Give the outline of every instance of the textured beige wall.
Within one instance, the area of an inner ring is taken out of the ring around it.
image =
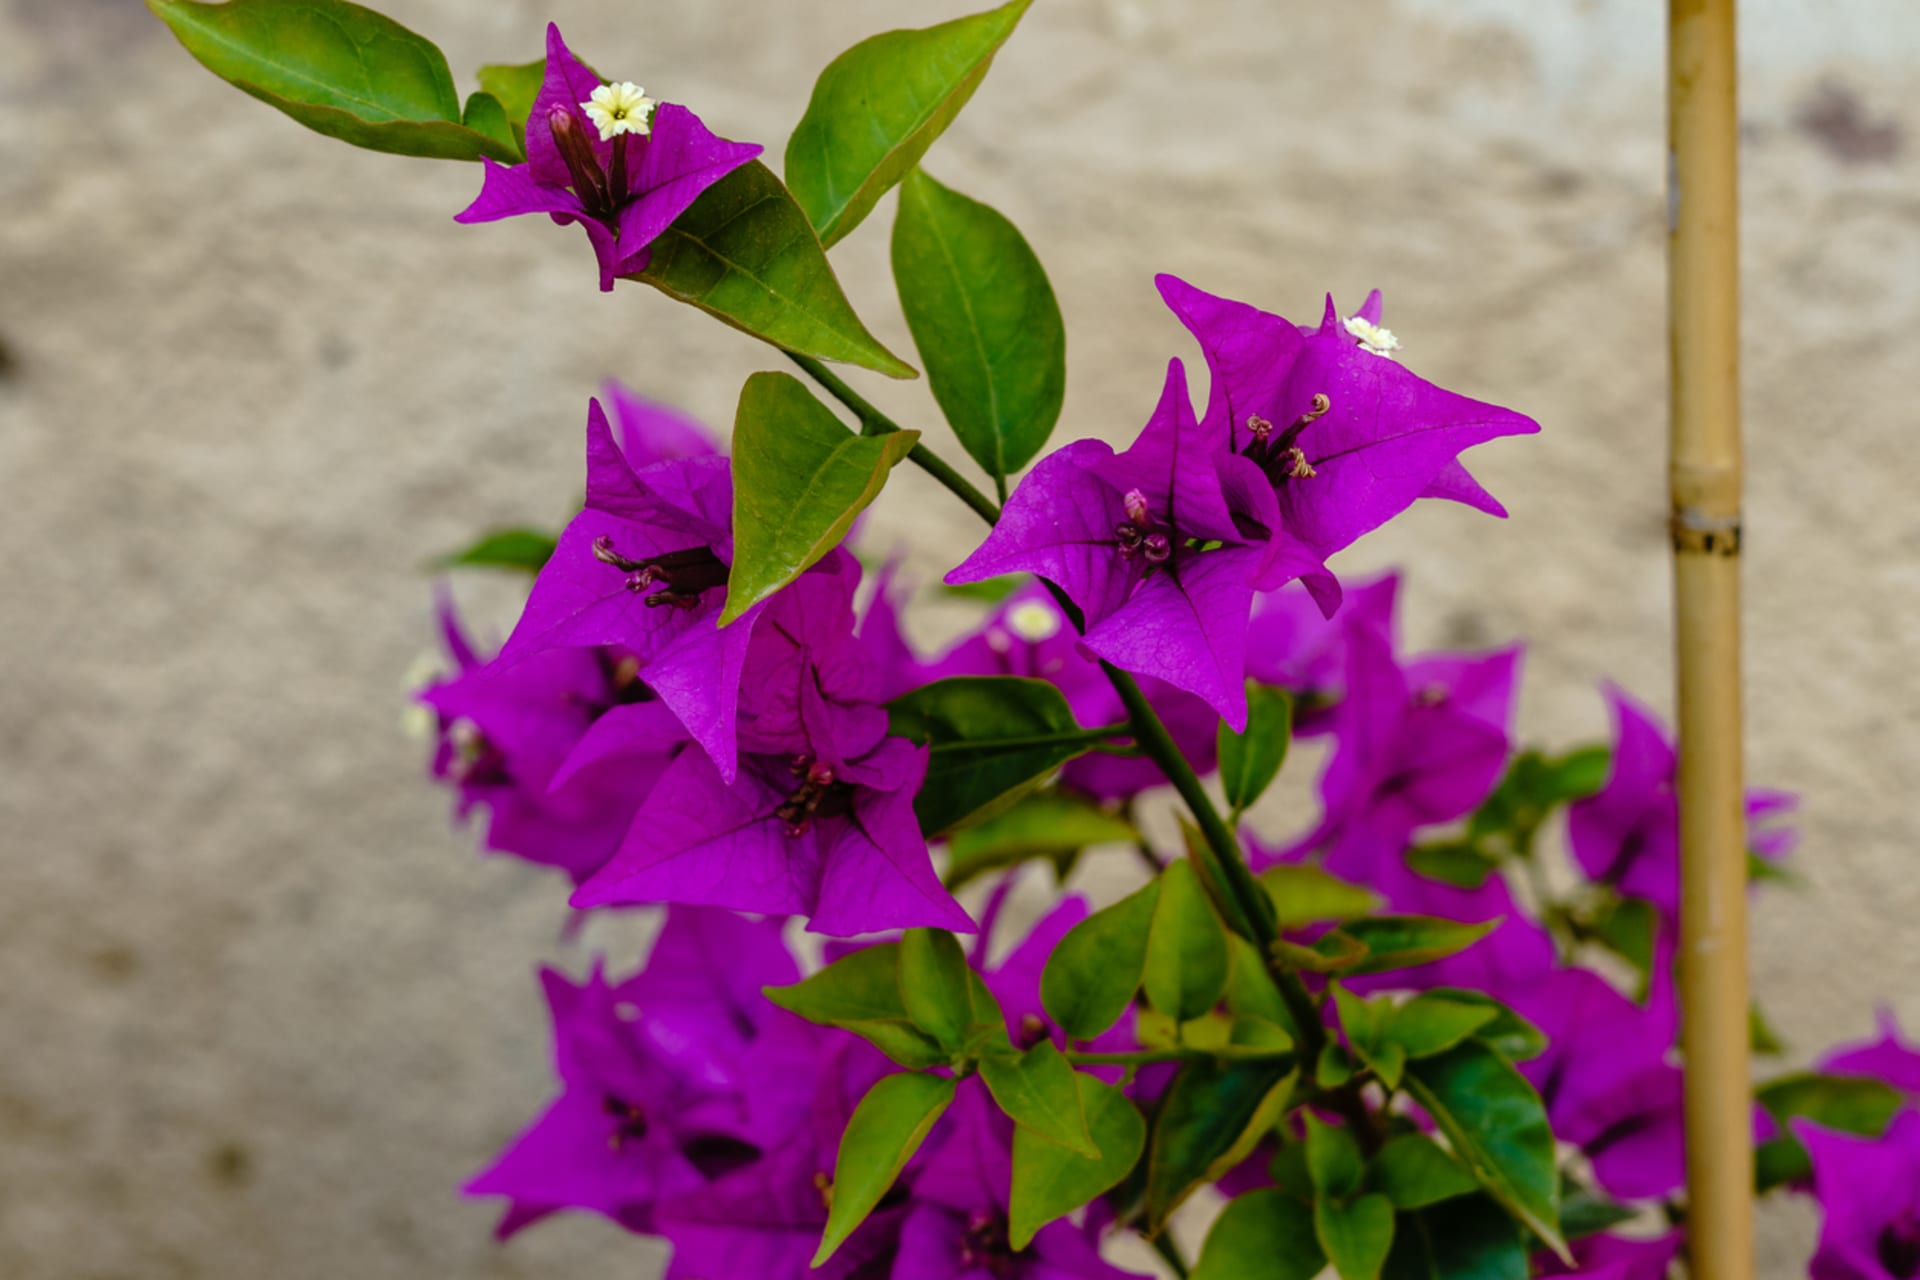
[[[578,236],[531,224],[456,228],[476,171],[366,155],[306,134],[200,72],[133,0],[0,0],[0,860],[0,1276],[21,1280],[581,1275],[598,1266],[644,1275],[656,1256],[593,1221],[554,1224],[499,1252],[485,1240],[490,1214],[451,1190],[545,1095],[546,1056],[531,964],[570,955],[553,882],[468,853],[398,726],[401,675],[429,640],[420,559],[488,523],[560,518],[578,482],[584,397],[609,372],[724,422],[741,378],[774,355],[635,286],[601,298]],[[1504,526],[1457,508],[1423,509],[1355,552],[1347,567],[1406,566],[1411,638],[1426,645],[1532,640],[1523,723],[1554,742],[1600,730],[1603,673],[1666,701],[1659,6],[1650,0],[1042,0],[930,167],[1019,222],[1050,267],[1074,337],[1066,430],[1123,434],[1143,420],[1168,353],[1190,353],[1149,283],[1160,268],[1301,315],[1379,284],[1417,370],[1534,413],[1546,434],[1484,450],[1474,468],[1514,511]],[[1920,616],[1912,342],[1920,274],[1920,172],[1903,140],[1920,29],[1906,0],[1841,5],[1751,4],[1746,185],[1752,776],[1805,792],[1804,896],[1770,896],[1756,915],[1756,982],[1786,1034],[1803,1048],[1864,1031],[1877,998],[1920,1025],[1911,792],[1920,757],[1908,630]],[[533,55],[549,12],[596,64],[698,107],[719,130],[780,145],[821,63],[863,33],[958,11],[959,4],[388,0],[394,14],[443,40],[457,68]],[[871,526],[877,542],[911,537],[923,580],[970,546],[968,518],[914,472],[900,474]],[[885,212],[838,254],[846,285],[889,343],[907,349],[885,274]],[[1798,1274],[1810,1220],[1795,1209],[1768,1218],[1768,1276]],[[931,405],[913,386],[874,389],[883,404],[932,427]],[[506,621],[505,597],[478,586],[474,606]]]

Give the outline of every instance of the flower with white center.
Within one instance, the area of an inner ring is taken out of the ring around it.
[[[608,141],[623,133],[632,133],[643,136],[649,134],[651,114],[657,103],[646,96],[642,88],[630,82],[599,86],[592,91],[589,100],[579,105],[599,131],[601,140]]]
[[[1391,330],[1375,324],[1356,314],[1344,321],[1345,330],[1357,340],[1362,348],[1370,353],[1391,358],[1391,353],[1400,347],[1400,342]]]
[[[1042,601],[1030,600],[1015,605],[1007,614],[1006,623],[1009,629],[1029,643],[1039,643],[1051,638],[1060,630],[1062,619],[1057,610]]]

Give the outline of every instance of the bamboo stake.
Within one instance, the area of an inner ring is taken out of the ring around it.
[[[1753,1275],[1751,1140],[1739,568],[1742,467],[1739,413],[1736,0],[1669,0],[1670,277],[1672,542],[1674,547],[1682,874],[1680,979],[1685,1088],[1691,1274],[1697,1280],[1750,1280]]]

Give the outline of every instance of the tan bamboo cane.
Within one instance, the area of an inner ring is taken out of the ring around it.
[[[1739,411],[1736,0],[1669,0],[1669,38],[1671,443],[1670,474],[1674,558],[1682,873],[1680,979],[1685,1090],[1691,1273],[1696,1280],[1752,1280],[1752,1187],[1739,569],[1742,466]]]

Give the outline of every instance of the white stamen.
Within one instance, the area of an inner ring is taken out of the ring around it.
[[[646,96],[642,88],[630,82],[599,86],[592,91],[589,100],[579,105],[599,131],[601,140],[608,141],[621,134],[632,133],[643,136],[649,134],[652,111],[658,104]]]
[[[1015,634],[1030,643],[1040,643],[1057,634],[1063,621],[1056,610],[1044,603],[1034,599],[1020,603],[1011,608],[1006,617],[1006,624]]]
[[[1361,348],[1373,354],[1392,358],[1391,352],[1400,348],[1400,342],[1391,330],[1372,323],[1358,315],[1345,319],[1344,326],[1347,332],[1359,341]]]

